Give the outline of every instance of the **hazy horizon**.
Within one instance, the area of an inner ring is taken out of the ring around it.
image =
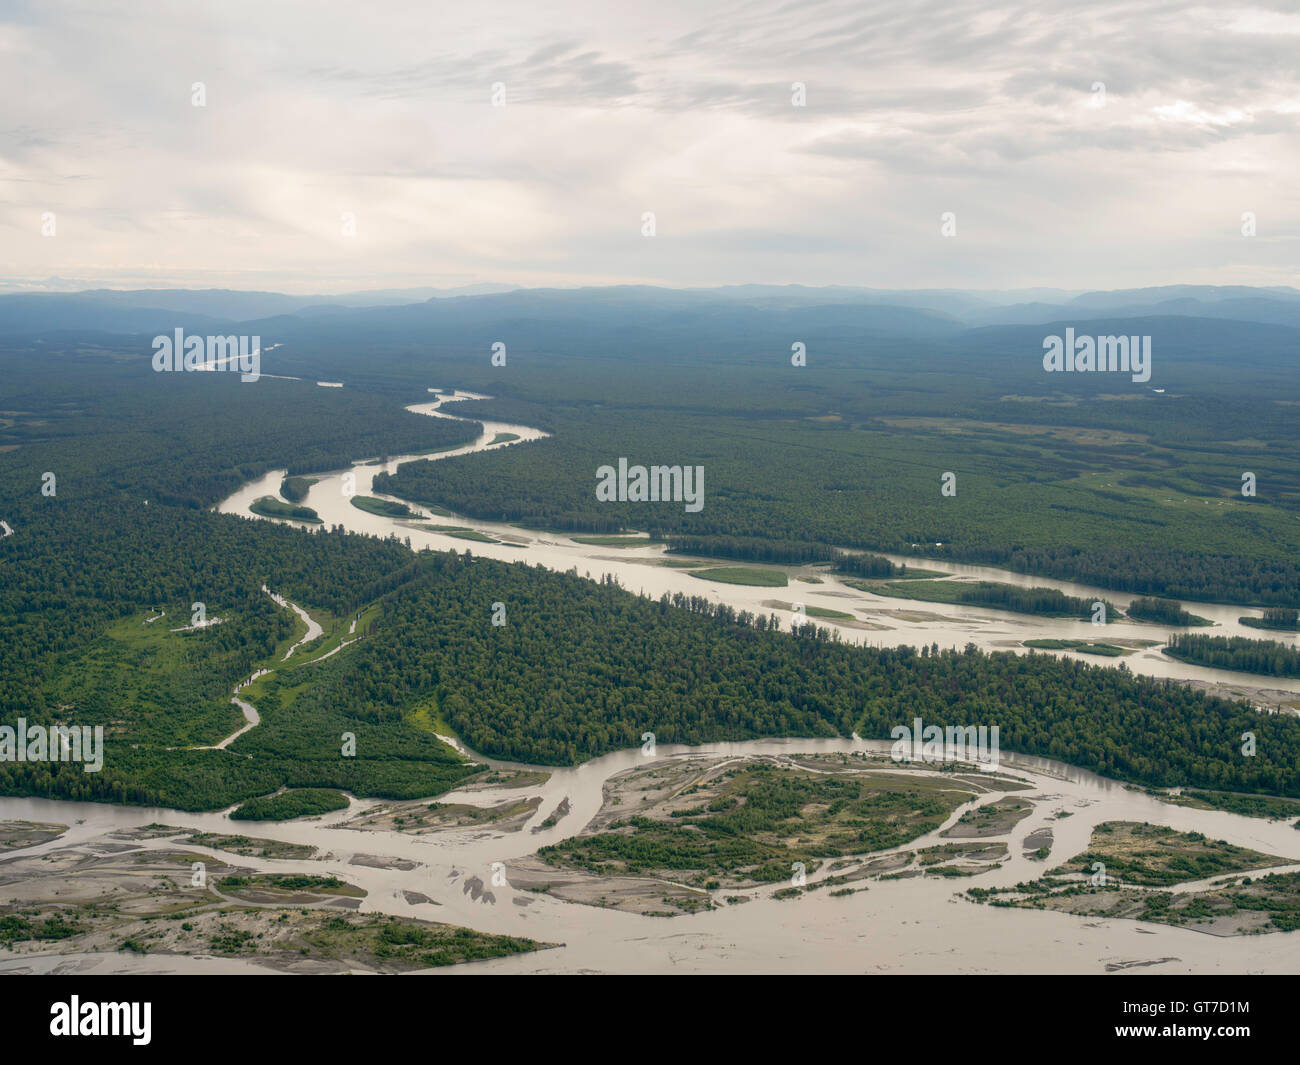
[[[407,295],[416,302],[431,294],[442,297],[490,295],[530,291],[580,291],[624,288],[661,289],[668,291],[718,293],[748,289],[799,289],[811,292],[838,291],[857,293],[911,295],[949,293],[982,297],[992,303],[1025,297],[1070,299],[1091,294],[1188,289],[1245,289],[1261,292],[1288,292],[1300,294],[1300,287],[1281,283],[1269,285],[1207,284],[1175,280],[1140,286],[1073,288],[1040,285],[1011,288],[968,286],[877,286],[843,283],[815,285],[799,281],[758,282],[739,280],[697,285],[650,282],[565,283],[522,285],[487,280],[456,286],[439,286],[416,283],[415,278],[410,285],[374,286],[328,292],[309,286],[290,286],[259,288],[236,284],[215,286],[160,282],[146,285],[51,278],[41,281],[21,281],[0,277],[0,297],[26,294],[77,295],[101,292],[128,294],[156,291],[266,294],[299,297],[362,296],[370,293],[392,297]]]

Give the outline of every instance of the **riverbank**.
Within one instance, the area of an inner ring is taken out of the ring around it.
[[[930,832],[859,863],[881,862],[857,880],[858,866],[818,869],[808,880],[843,876],[845,881],[776,898],[782,886],[704,889],[715,904],[670,919],[569,901],[527,888],[538,850],[601,828],[618,809],[611,780],[647,771],[711,773],[774,758],[818,773],[887,758],[890,744],[855,740],[768,741],[689,748],[661,746],[649,764],[639,748],[608,755],[576,767],[544,770],[483,759],[494,782],[440,795],[439,804],[499,809],[504,802],[528,802],[533,811],[522,825],[458,824],[420,833],[359,825],[386,805],[378,800],[352,800],[348,810],[305,821],[235,826],[225,813],[202,814],[35,799],[0,799],[0,819],[67,824],[67,832],[6,856],[56,877],[80,864],[89,889],[95,870],[116,862],[125,878],[155,851],[182,851],[255,874],[334,876],[365,892],[354,913],[418,918],[565,946],[555,950],[468,963],[484,970],[530,972],[1104,972],[1130,964],[1165,972],[1291,972],[1294,967],[1294,933],[1226,939],[1157,923],[981,905],[961,897],[966,887],[1009,888],[1087,851],[1097,824],[1120,821],[1163,825],[1300,863],[1300,834],[1291,823],[1181,806],[1056,762],[1002,754],[1001,775],[1022,785],[1017,791],[990,790],[958,805]],[[997,832],[972,841],[1007,846],[968,854],[933,850],[969,840],[963,827],[980,821],[971,813],[1008,795],[1032,808],[1028,815],[988,818]],[[118,954],[120,971],[139,971],[160,963],[129,951]],[[0,886],[0,901],[12,905],[31,882],[17,877]],[[272,845],[310,847],[313,858],[275,856]],[[950,876],[936,870],[942,865],[981,866],[973,875]],[[945,782],[951,775],[917,765],[908,771]],[[0,972],[36,963],[0,955]],[[1051,832],[1048,863],[1036,856],[1045,829]],[[1030,937],[1052,948],[1027,954],[1019,945]],[[67,952],[68,963],[103,951]],[[155,823],[169,826],[165,836],[142,830]],[[264,857],[248,838],[266,839]],[[728,902],[726,896],[753,896],[744,904]],[[95,892],[112,898],[106,881]],[[879,761],[888,775],[899,768]]]
[[[408,502],[373,492],[372,483],[378,471],[394,472],[401,463],[421,460],[436,461],[507,446],[523,446],[548,434],[530,427],[482,420],[483,431],[473,443],[436,455],[398,455],[381,464],[355,463],[347,469],[318,474],[304,501],[318,513],[326,529],[338,525],[356,533],[409,540],[412,549],[466,550],[466,533],[474,536],[474,555],[543,566],[558,573],[573,570],[595,581],[612,579],[628,590],[656,599],[665,595],[706,596],[712,601],[755,613],[770,613],[771,587],[700,580],[687,567],[719,566],[719,559],[689,559],[667,554],[664,544],[625,541],[613,556],[603,538],[530,529],[456,516],[455,526],[422,525],[361,510],[351,503],[356,494],[404,505]],[[951,605],[940,611],[899,608],[898,600],[854,588],[855,577],[830,574],[825,564],[803,566],[768,567],[774,575],[785,575],[805,610],[783,613],[783,625],[815,618],[817,624],[837,632],[842,640],[874,646],[932,646],[1029,653],[1025,640],[1046,638],[1075,644],[1110,643],[1135,650],[1123,657],[1126,668],[1137,674],[1201,684],[1226,694],[1250,683],[1249,676],[1180,662],[1158,651],[1174,628],[1125,619],[1100,627],[1087,620],[1024,615],[982,607]],[[1051,588],[1078,599],[1110,601],[1123,610],[1138,596],[995,568],[884,553],[895,564],[933,566],[957,581],[989,581],[1022,588]],[[217,506],[220,511],[254,518],[251,503],[276,491],[286,471],[277,469],[246,485]],[[1238,620],[1251,609],[1228,604],[1196,604],[1195,612],[1212,622],[1214,635],[1259,635]],[[1269,678],[1264,687],[1287,697],[1260,704],[1300,714],[1300,679]],[[456,419],[443,406],[488,397],[453,390],[433,402],[407,406],[413,413]],[[1064,648],[1034,651],[1084,661],[1106,661],[1092,653]],[[516,439],[501,443],[503,433]]]

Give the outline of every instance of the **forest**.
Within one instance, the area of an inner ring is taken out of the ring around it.
[[[1053,617],[1069,617],[1088,620],[1097,619],[1097,624],[1107,624],[1119,616],[1117,608],[1106,600],[1098,600],[1068,596],[1056,589],[1045,587],[1024,588],[1000,582],[981,581],[919,580],[880,582],[850,580],[846,583],[878,595],[898,597],[929,602],[949,603],[983,607]]]
[[[1129,617],[1139,620],[1179,626],[1207,625],[1211,623],[1183,609],[1176,601],[1151,597],[1141,597],[1133,600],[1125,611]]]
[[[653,731],[659,744],[751,739],[766,736],[888,736],[892,727],[920,715],[927,723],[999,725],[1002,748],[1055,758],[1121,779],[1164,786],[1180,784],[1287,795],[1300,788],[1300,720],[1260,716],[1248,707],[1205,696],[1179,684],[1136,677],[1123,668],[1095,666],[1045,655],[909,648],[880,649],[840,643],[821,627],[803,626],[797,636],[779,630],[775,618],[735,611],[702,597],[640,598],[617,587],[527,565],[427,551],[419,556],[423,573],[384,598],[381,631],[387,634],[321,666],[346,673],[348,679],[299,694],[300,712],[398,717],[416,707],[435,705],[437,715],[471,748],[487,755],[542,764],[574,764],[596,755],[637,745],[643,732]],[[1269,733],[1255,759],[1240,758],[1236,740],[1247,727]],[[491,625],[493,602],[506,605],[506,625]]]
[[[1251,627],[1287,631],[1300,631],[1300,611],[1294,608],[1273,607],[1265,610],[1262,617],[1245,616],[1239,619],[1240,623]]]
[[[1300,607],[1300,424],[1294,416],[1300,384],[1285,368],[1289,341],[1262,329],[1225,375],[1221,352],[1254,334],[1241,323],[1194,324],[1174,318],[1143,321],[1178,356],[1164,364],[1165,393],[1136,388],[1115,393],[1088,379],[1047,382],[1006,345],[1026,338],[977,330],[963,341],[828,333],[817,340],[817,364],[792,368],[757,314],[750,328],[733,335],[706,317],[657,347],[650,337],[530,321],[519,325],[518,359],[495,371],[469,344],[448,343],[436,358],[438,372],[493,398],[460,406],[456,413],[537,426],[553,437],[491,454],[406,464],[376,489],[478,518],[570,532],[608,533],[640,529],[701,554],[776,562],[808,562],[828,547],[986,564],[1148,597]],[[672,504],[598,502],[595,470],[614,457],[705,466],[707,489],[703,511],[689,514]],[[392,351],[371,365],[394,390],[415,359],[415,346],[394,335]],[[313,358],[334,359],[330,342],[314,336]],[[941,494],[941,477],[954,473],[956,495]],[[1247,470],[1259,481],[1253,495],[1242,491]],[[290,367],[305,357],[289,348]]]
[[[1193,634],[1177,634],[1163,651],[1172,657],[1195,664],[1220,669],[1235,670],[1281,677],[1300,677],[1300,650],[1276,641]]]
[[[636,744],[647,729],[663,744],[781,736],[887,735],[899,721],[1000,725],[1003,748],[1052,757],[1135,783],[1300,795],[1300,724],[1126,672],[1042,656],[932,648],[882,650],[841,644],[812,624],[793,637],[773,617],[739,614],[702,596],[653,601],[577,577],[450,552],[413,554],[400,542],[221,515],[208,509],[243,482],[277,468],[300,476],[364,457],[425,450],[472,440],[481,427],[403,412],[412,397],[265,379],[249,386],[223,375],[148,374],[144,357],[77,339],[62,350],[11,347],[0,351],[6,391],[0,450],[0,515],[15,531],[0,540],[0,666],[6,679],[3,715],[47,723],[71,703],[80,722],[106,724],[105,770],[95,775],[67,765],[0,763],[0,792],[211,809],[287,789],[331,789],[398,799],[439,794],[474,770],[431,732],[442,724],[483,754],[562,765]],[[705,449],[712,493],[702,514],[645,516],[653,508],[608,503],[612,526],[756,541],[770,534],[789,552],[920,544],[942,556],[950,529],[963,535],[961,552],[1040,550],[1093,567],[1114,551],[1137,552],[1143,564],[1108,577],[1149,583],[1161,564],[1183,581],[1203,572],[1202,590],[1294,602],[1285,537],[1272,557],[1255,549],[1274,532],[1260,517],[1234,570],[1192,550],[1200,517],[1143,517],[1169,546],[1154,571],[1147,546],[1098,537],[1077,550],[1025,546],[1053,532],[984,492],[993,475],[959,473],[959,496],[940,497],[937,472],[954,463],[925,435],[785,423],[720,430],[719,414],[638,419],[648,443],[693,424],[692,449]],[[573,469],[591,495],[596,456],[633,454],[629,412],[555,411],[549,423],[565,434],[584,422],[615,434],[604,443],[547,440],[472,457],[489,464],[464,481],[465,499],[491,510],[517,485],[524,510],[557,488],[555,522],[585,522],[586,504],[566,512],[572,492],[546,463],[591,448]],[[260,590],[266,583],[293,601],[337,617],[375,608],[375,632],[330,660],[277,670],[257,699],[263,722],[224,751],[168,748],[214,743],[238,722],[228,691],[291,638],[292,617]],[[1034,491],[1071,505],[1067,524],[1080,544],[1114,517],[1077,504],[1076,492],[1027,476],[1040,452],[993,433],[989,457],[1022,447],[1019,488],[1008,478],[998,491]],[[892,454],[891,463],[851,461],[857,443],[869,437]],[[1248,726],[1267,738],[1254,760],[1237,756],[1237,738]],[[198,601],[222,624],[176,633]],[[391,480],[426,479],[429,463],[413,463]],[[421,492],[454,506],[460,497],[429,486]],[[1231,551],[1227,533],[1206,539],[1206,549]],[[356,757],[340,756],[342,734],[356,736]],[[506,604],[507,625],[491,625],[492,603]],[[448,459],[449,484],[460,483],[463,459]],[[878,493],[864,506],[863,478],[874,479]],[[45,472],[56,474],[57,492],[42,493]],[[907,468],[930,487],[918,495]],[[682,530],[685,518],[711,525]]]
[[[642,530],[680,547],[689,540],[695,553],[757,559],[776,552],[754,546],[764,538],[785,545],[772,561],[806,562],[830,547],[974,562],[1126,592],[1173,598],[1288,606],[1300,603],[1300,537],[1287,504],[1231,497],[1234,483],[1223,471],[1205,470],[1210,499],[1117,485],[1126,467],[1224,461],[1208,451],[1069,445],[1053,436],[970,426],[815,423],[667,411],[648,419],[644,410],[604,408],[598,412],[548,410],[542,418],[556,426],[556,436],[519,448],[434,462],[413,461],[376,480],[376,490],[424,505],[439,505],[482,520],[517,522],[538,528],[599,533]],[[605,503],[595,498],[595,471],[610,455],[661,456],[706,468],[708,486],[702,512],[686,513],[678,503]],[[467,404],[466,415],[493,417],[503,414],[500,403]],[[957,495],[941,495],[941,474],[955,472]]]

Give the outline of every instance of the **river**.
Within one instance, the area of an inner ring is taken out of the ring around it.
[[[1104,972],[1132,967],[1141,972],[1222,973],[1295,972],[1300,949],[1295,933],[1227,938],[1162,925],[978,905],[960,898],[966,886],[1007,886],[1041,875],[1047,865],[1026,859],[1021,843],[1038,828],[1052,827],[1054,860],[1084,850],[1094,825],[1107,820],[1151,821],[1300,861],[1300,833],[1287,823],[1173,806],[1113,781],[1053,761],[1003,754],[1001,767],[1033,785],[1015,796],[1032,800],[1035,810],[1008,835],[1010,858],[988,873],[955,882],[940,877],[870,882],[869,890],[840,899],[820,890],[789,900],[771,899],[771,889],[734,892],[754,898],[745,904],[670,918],[644,916],[561,901],[508,887],[511,862],[580,831],[600,807],[605,782],[616,773],[647,764],[639,749],[614,753],[577,766],[553,770],[545,785],[513,791],[450,792],[439,800],[493,804],[510,795],[539,795],[542,801],[527,825],[514,833],[472,828],[420,835],[342,828],[343,823],[378,803],[354,799],[350,809],[310,820],[281,823],[229,822],[225,812],[196,814],[159,809],[20,798],[0,799],[0,818],[70,823],[65,836],[20,853],[47,853],[73,844],[94,845],[112,832],[156,822],[215,832],[237,832],[319,847],[326,861],[258,859],[185,844],[185,848],[261,871],[334,874],[367,889],[361,910],[387,912],[565,944],[564,948],[456,967],[455,972]],[[656,759],[754,756],[889,750],[887,742],[847,739],[750,741],[697,747],[659,746]],[[122,953],[114,958],[84,958],[85,971],[156,971],[161,961]],[[496,901],[475,900],[464,886],[471,875],[489,883],[494,863],[503,863],[508,886],[491,888]],[[175,971],[248,971],[246,962],[178,958]],[[405,859],[419,864],[409,871],[350,864],[356,854]],[[51,969],[73,958],[0,960],[0,969]],[[530,832],[566,796],[571,810],[550,829]],[[908,844],[905,850],[949,841],[938,833],[955,821],[965,806],[936,830]],[[420,892],[440,905],[407,902],[404,891]],[[176,845],[157,838],[139,842],[149,850]]]
[[[560,573],[572,570],[596,580],[612,575],[627,590],[655,598],[665,593],[701,596],[745,611],[780,614],[788,625],[794,614],[764,606],[773,601],[857,613],[872,629],[816,618],[814,623],[838,630],[843,640],[874,646],[938,644],[942,649],[973,644],[985,650],[1021,650],[1025,639],[1148,640],[1164,644],[1173,627],[1127,620],[1102,627],[1087,621],[1012,614],[1006,611],[887,598],[854,589],[825,571],[806,567],[782,567],[795,576],[817,576],[820,585],[794,580],[785,589],[714,583],[661,564],[667,556],[661,543],[623,549],[584,545],[567,536],[461,517],[432,519],[445,524],[475,529],[508,542],[495,544],[472,542],[432,531],[411,522],[372,514],[354,507],[344,489],[354,486],[355,495],[375,495],[371,487],[377,471],[395,472],[399,464],[421,458],[435,460],[539,440],[547,435],[536,428],[483,420],[484,433],[471,444],[433,456],[405,455],[319,475],[303,503],[315,510],[327,528],[337,525],[358,533],[409,536],[413,549],[470,550],[477,556],[539,564]],[[1192,665],[1164,656],[1157,645],[1114,660],[1067,651],[1040,651],[1111,666],[1122,660],[1130,670],[1143,675],[1233,686],[1254,685],[1300,696],[1300,678],[1265,677]],[[915,568],[934,568],[965,578],[1003,582],[1023,587],[1046,586],[1089,600],[1105,599],[1123,608],[1135,597],[1099,588],[988,567],[893,555],[885,556]],[[1220,604],[1184,603],[1188,610],[1215,622],[1215,627],[1198,630],[1219,635],[1274,639],[1295,644],[1300,636],[1242,626],[1237,618],[1263,614],[1257,609]],[[220,511],[254,518],[248,506],[263,495],[277,496],[286,470],[274,470],[246,485],[217,506]],[[455,417],[441,408],[448,403],[488,397],[456,390],[432,402],[407,407],[412,412],[441,417]],[[519,441],[491,444],[500,433],[518,435]]]
[[[752,902],[674,918],[650,917],[566,902],[508,887],[511,863],[579,832],[598,812],[610,776],[646,764],[640,749],[613,753],[577,766],[555,769],[541,786],[440,795],[442,802],[495,803],[512,796],[542,800],[526,825],[512,833],[478,827],[416,835],[393,831],[346,829],[344,823],[380,804],[352,798],[349,809],[307,820],[279,823],[230,822],[227,811],[196,814],[157,809],[24,798],[0,798],[0,819],[69,823],[64,837],[4,857],[94,844],[113,832],[157,822],[214,832],[244,833],[321,848],[325,861],[258,859],[184,845],[259,871],[333,873],[367,890],[361,909],[410,916],[566,944],[564,948],[454,967],[443,972],[845,972],[1058,973],[1119,971],[1203,973],[1295,972],[1300,952],[1296,933],[1227,938],[1161,925],[973,904],[960,896],[967,886],[1008,886],[1042,874],[1045,865],[1025,858],[1021,844],[1036,829],[1052,827],[1054,861],[1084,850],[1095,824],[1109,820],[1151,821],[1300,861],[1300,834],[1290,824],[1174,806],[1124,785],[1060,763],[1002,752],[1002,766],[1029,783],[1034,810],[1006,836],[1011,857],[990,871],[955,883],[942,877],[870,882],[869,890],[839,899],[822,890],[789,900],[771,899],[771,889],[742,891]],[[820,572],[824,584],[775,589],[710,584],[659,564],[664,548],[604,549],[511,526],[457,518],[453,521],[527,546],[472,543],[473,554],[616,578],[628,590],[656,597],[665,592],[705,595],[740,609],[759,610],[771,599],[859,611],[887,629],[838,627],[844,639],[879,645],[933,643],[1001,649],[1038,636],[1098,637],[1090,623],[1013,616],[998,611],[888,600],[855,590]],[[420,455],[323,474],[304,500],[326,523],[365,533],[410,535],[412,547],[465,550],[467,542],[358,510],[344,493],[345,474],[354,474],[356,494],[369,494],[374,473]],[[119,955],[33,956],[0,961],[1,971],[251,971],[248,961]],[[771,740],[656,749],[658,759],[736,757],[888,750],[888,743],[855,739]],[[1264,681],[1239,674],[1201,669],[1146,651],[1124,659],[1136,673],[1190,680]],[[934,567],[963,576],[1061,588],[1069,594],[1127,600],[1096,588],[943,561]],[[247,506],[262,495],[276,495],[285,471],[273,471],[232,495],[218,509],[252,517]],[[500,433],[514,433],[524,442],[546,435],[528,427],[486,421],[479,440],[436,458],[488,449]],[[1221,624],[1214,632],[1236,633],[1243,608],[1193,604],[1190,609]],[[508,886],[493,888],[494,902],[465,891],[470,876],[491,883],[493,862],[503,864]],[[1165,627],[1132,623],[1107,627],[1104,637],[1163,638]],[[416,868],[404,870],[350,864],[357,854],[414,861]],[[443,404],[476,397],[459,392],[407,409],[446,418]],[[937,830],[907,845],[908,850],[946,841],[938,833],[964,811],[962,807]],[[539,825],[567,797],[570,810],[549,829]],[[1271,687],[1300,692],[1300,683],[1266,678]],[[407,902],[406,891],[419,892],[438,904]],[[157,838],[139,842],[146,849],[175,846]],[[499,768],[519,767],[472,756]]]

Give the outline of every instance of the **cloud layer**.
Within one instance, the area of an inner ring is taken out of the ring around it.
[[[498,281],[530,285],[644,282],[689,286],[740,282],[971,287],[1114,287],[1176,282],[1293,284],[1300,273],[1300,63],[1300,18],[1283,3],[1229,9],[1162,2],[685,3],[615,4],[225,2],[215,5],[112,1],[10,4],[0,30],[0,277],[34,282],[54,276],[117,286],[182,285],[317,291]],[[944,212],[955,214],[955,236],[941,235]],[[655,236],[642,236],[644,213],[654,212]],[[1254,215],[1256,236],[1242,236],[1244,213]],[[794,106],[795,82],[803,85],[807,106]],[[200,81],[206,106],[191,105]]]

